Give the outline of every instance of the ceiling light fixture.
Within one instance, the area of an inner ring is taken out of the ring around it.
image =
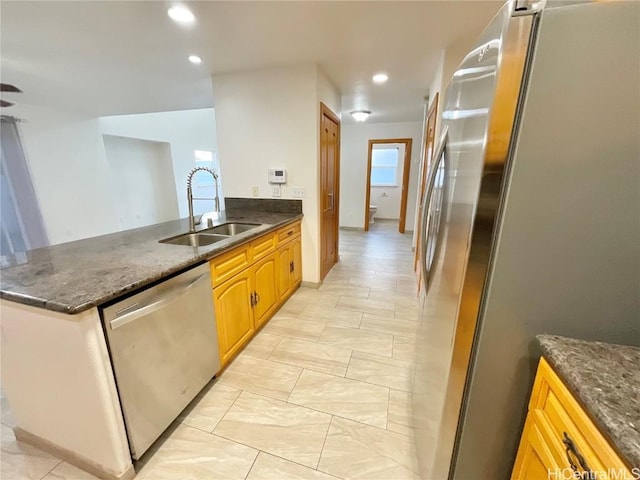
[[[385,83],[388,79],[389,78],[387,74],[382,72],[376,74],[372,77],[372,81],[377,84],[381,84]]]
[[[368,118],[371,113],[370,111],[364,110],[357,110],[359,111],[354,111],[350,112],[354,120],[358,122],[363,122]]]
[[[189,61],[194,64],[198,64],[202,63],[202,59],[199,56],[195,55],[190,55],[188,58]]]
[[[195,16],[193,14],[190,10],[183,6],[176,6],[169,8],[167,12],[170,18],[177,22],[182,23],[191,23],[195,20]]]

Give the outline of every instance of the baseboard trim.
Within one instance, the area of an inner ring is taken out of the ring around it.
[[[322,282],[316,282],[302,281],[301,286],[301,287],[317,289],[322,285]]]
[[[351,231],[364,231],[364,228],[362,227],[356,227],[344,226],[340,226],[339,228],[340,230]]]
[[[117,474],[107,470],[91,461],[65,448],[59,446],[49,441],[18,427],[13,428],[16,439],[27,444],[31,445],[55,456],[70,464],[75,466],[103,480],[131,480],[135,478],[136,473],[131,463],[124,472]]]

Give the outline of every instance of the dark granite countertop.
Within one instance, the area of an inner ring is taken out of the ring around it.
[[[640,467],[640,348],[548,335],[538,335],[537,339],[545,356],[569,389],[583,406],[603,434],[608,437],[611,443],[623,458],[633,467]]]
[[[177,272],[204,262],[219,254],[287,223],[302,218],[301,212],[278,213],[244,209],[230,210],[227,203],[227,211],[222,213],[215,225],[231,221],[237,221],[262,224],[258,228],[245,232],[208,246],[194,247],[158,243],[158,240],[188,232],[188,220],[183,219],[76,241],[28,251],[22,258],[11,258],[11,264],[0,271],[0,298],[67,314],[76,314],[131,292]]]

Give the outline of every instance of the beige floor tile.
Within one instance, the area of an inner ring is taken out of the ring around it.
[[[392,353],[393,338],[391,334],[357,328],[327,326],[318,340],[318,343],[370,353],[378,355],[391,357]]]
[[[61,462],[61,460],[32,446],[16,441],[13,430],[5,425],[1,425],[0,470],[0,478],[3,480],[40,480],[57,465]]]
[[[350,279],[346,284],[356,286],[362,287],[366,287],[372,289],[387,290],[392,291],[396,291],[397,286],[397,282],[395,280],[379,279]]]
[[[97,477],[65,462],[62,462],[41,480],[99,480]]]
[[[266,453],[260,452],[246,480],[335,480],[335,477]]]
[[[420,321],[420,316],[421,306],[416,304],[411,304],[399,302],[396,303],[394,317],[405,319],[416,322]]]
[[[211,432],[233,403],[240,394],[240,390],[227,386],[218,381],[206,387],[180,415],[177,419],[182,423],[209,432]]]
[[[363,381],[404,391],[410,391],[413,372],[413,363],[360,352],[354,352],[351,359],[346,375],[346,377]]]
[[[286,400],[293,388],[301,372],[300,368],[268,360],[255,358],[241,353],[220,376],[219,384],[229,387],[244,390],[278,399]],[[284,343],[288,339],[284,339],[280,344]]]
[[[282,314],[272,317],[263,330],[264,333],[286,337],[296,338],[313,342],[317,341],[321,334],[324,328],[324,324],[316,322],[302,320],[298,315],[294,316]]]
[[[165,438],[138,472],[135,480],[163,480],[244,479],[248,473],[258,453],[255,449],[185,425],[180,425]]]
[[[394,335],[393,345],[393,349],[392,358],[409,362],[415,362],[415,357],[416,339],[414,336],[413,338],[398,336]]]
[[[244,347],[242,354],[264,359],[268,358],[277,345],[283,338],[280,336],[267,333],[262,330]]]
[[[331,417],[330,415],[254,394],[243,392],[213,432],[221,436],[259,449],[303,465],[316,468]]]
[[[414,448],[410,439],[406,436],[385,430],[344,419],[333,417],[319,464],[318,469],[344,479],[367,479],[394,480],[417,479]]]
[[[388,414],[387,429],[399,433],[411,436],[413,428],[413,423],[411,413],[411,393],[392,389],[390,391]]]
[[[395,273],[384,272],[376,270],[374,278],[382,280],[386,279],[387,280],[392,280],[406,282],[416,282],[416,276],[408,273],[399,273],[395,272]]]
[[[340,297],[341,294],[329,292],[322,292],[318,289],[305,288],[304,290],[299,289],[291,298],[297,301],[304,302],[308,304],[313,304],[329,306],[334,306]]]
[[[276,348],[269,358],[274,361],[318,371],[330,374],[344,376],[348,365],[352,350],[293,339],[288,338],[284,338]]]
[[[286,302],[278,311],[276,315],[279,314],[287,314],[291,315],[291,314],[295,315],[301,312],[308,304],[307,298],[294,298],[292,295]]]
[[[361,287],[350,285],[323,284],[318,291],[324,293],[328,293],[336,295],[344,295],[352,297],[363,298],[368,298],[370,289],[366,287]]]
[[[310,304],[299,314],[300,318],[307,320],[322,322],[327,325],[351,327],[357,328],[360,325],[363,313],[354,311],[338,309],[324,306]]]
[[[343,296],[339,300],[336,306],[339,309],[358,311],[365,313],[393,315],[394,309],[394,304],[390,302],[378,301],[377,300],[365,299]]]
[[[389,389],[383,387],[345,378],[304,370],[296,386],[289,397],[288,402],[382,428],[386,428]]]
[[[421,299],[416,295],[411,293],[407,294],[403,294],[395,291],[387,290],[383,290],[371,289],[370,293],[369,298],[377,300],[390,302],[395,304],[406,305],[421,305]]]
[[[419,323],[408,320],[400,319],[393,316],[385,316],[364,313],[360,328],[364,329],[409,337],[415,337],[419,327]]]

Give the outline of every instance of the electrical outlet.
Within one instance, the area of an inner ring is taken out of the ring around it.
[[[259,195],[259,190],[258,186],[253,186],[252,189],[252,193],[253,197],[258,197]]]
[[[305,188],[303,187],[292,187],[292,197],[295,198],[304,198],[305,196]]]
[[[278,185],[273,185],[271,186],[272,192],[272,197],[280,197],[281,195],[281,185],[277,184]]]

